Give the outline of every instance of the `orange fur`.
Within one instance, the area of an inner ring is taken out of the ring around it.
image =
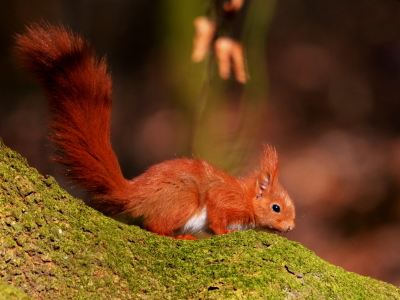
[[[80,186],[88,191],[91,197],[88,204],[106,215],[141,227],[157,234],[182,239],[196,239],[192,235],[199,236],[228,233],[237,230],[251,229],[260,230],[271,229],[281,231],[293,230],[295,214],[293,204],[286,192],[278,183],[278,159],[275,149],[266,145],[260,161],[260,168],[245,178],[235,178],[203,160],[195,160],[184,158],[167,161],[150,167],[145,173],[131,180],[126,180],[121,173],[119,165],[110,143],[110,130],[111,92],[112,82],[104,59],[98,60],[84,40],[63,27],[46,24],[29,26],[25,34],[17,36],[17,45],[16,52],[24,67],[33,72],[46,92],[53,118],[50,124],[51,130],[51,139],[57,147],[57,162],[67,167],[67,176]],[[279,206],[280,212],[275,212],[272,208],[274,204]]]

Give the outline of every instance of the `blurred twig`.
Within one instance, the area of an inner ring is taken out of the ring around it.
[[[265,68],[265,41],[274,8],[275,1],[256,0],[236,1],[213,0],[207,17],[200,17],[195,20],[196,34],[194,41],[193,61],[206,60],[206,68],[196,105],[190,138],[190,152],[209,159],[228,169],[236,168],[245,157],[259,127],[262,111],[262,106],[265,102],[268,84]],[[233,94],[229,92],[233,88],[240,94],[233,97],[239,100],[239,105],[235,104],[237,123],[234,134],[222,118],[216,128],[214,124],[207,123],[212,116],[225,113],[216,110],[226,109],[223,99]],[[214,67],[218,65],[218,74],[224,79],[229,79],[232,68],[236,80],[245,85],[238,85],[231,81],[222,82],[214,77]],[[214,147],[212,137],[218,134],[217,132],[230,132],[229,134],[214,138],[220,146],[225,142],[228,147]],[[245,53],[250,54],[250,71],[246,70]],[[247,82],[250,73],[253,80]],[[220,149],[221,153],[215,155]]]

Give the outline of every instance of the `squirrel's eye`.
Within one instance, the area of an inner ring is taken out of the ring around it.
[[[274,203],[271,207],[274,212],[279,213],[281,209],[279,205],[275,204]]]

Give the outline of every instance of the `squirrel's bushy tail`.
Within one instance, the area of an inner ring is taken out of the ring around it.
[[[123,177],[118,161],[111,147],[110,140],[110,121],[112,80],[107,71],[107,65],[105,59],[99,60],[86,42],[79,36],[72,33],[62,26],[55,26],[45,23],[28,26],[26,33],[17,36],[16,56],[21,60],[23,67],[30,71],[36,76],[46,93],[52,115],[50,139],[54,142],[57,148],[56,162],[67,167],[67,176],[90,193],[92,199],[88,204],[108,215],[115,215],[122,211],[128,199],[124,199],[130,187],[129,181]]]

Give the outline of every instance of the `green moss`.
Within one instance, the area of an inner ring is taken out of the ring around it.
[[[324,261],[298,243],[268,233],[238,232],[201,241],[179,241],[161,237],[132,226],[124,225],[104,216],[88,207],[81,201],[73,198],[60,188],[52,178],[42,176],[34,169],[28,167],[27,162],[0,142],[0,275],[3,281],[25,292],[35,299],[400,299],[400,289],[392,285],[345,271]]]
[[[5,283],[0,281],[0,300],[26,300],[31,299],[30,297],[16,288]]]

